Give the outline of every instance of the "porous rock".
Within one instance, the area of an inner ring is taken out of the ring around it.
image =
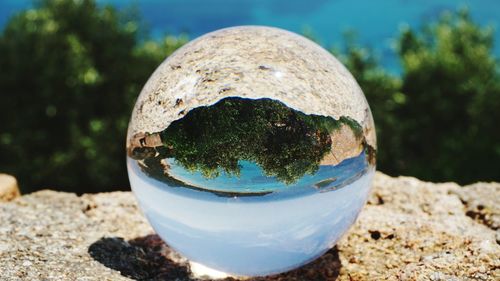
[[[251,280],[500,280],[500,247],[495,237],[498,227],[500,183],[484,183],[463,187],[453,183],[434,184],[407,177],[394,178],[378,173],[375,178],[372,194],[356,223],[346,236],[334,248],[312,263],[290,272]],[[12,202],[0,203],[0,275],[2,280],[193,280],[189,265],[157,237],[140,212],[131,192],[119,192],[83,195],[79,197],[74,194],[45,190],[20,197]],[[471,210],[479,214],[473,215]]]
[[[0,202],[5,201],[10,201],[20,196],[20,193],[18,185],[16,178],[10,175],[6,174],[0,173]]]
[[[128,139],[145,132],[151,133],[163,131],[172,122],[183,117],[192,109],[213,104],[224,98],[234,96],[251,99],[270,98],[283,102],[289,107],[307,114],[313,114],[333,117],[338,120],[342,116],[352,118],[364,129],[367,143],[376,148],[375,132],[370,109],[361,89],[350,73],[335,57],[315,43],[299,35],[281,29],[261,26],[242,26],[218,30],[202,36],[183,46],[165,60],[154,72],[143,88],[134,107],[128,133]]]

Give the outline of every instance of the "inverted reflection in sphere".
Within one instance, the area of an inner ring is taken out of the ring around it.
[[[276,28],[250,26],[224,29],[204,35],[181,48],[164,61],[153,74],[141,92],[133,111],[127,138],[128,171],[132,188],[144,213],[156,231],[170,246],[189,259],[214,269],[240,276],[264,275],[286,271],[307,263],[331,248],[353,223],[367,197],[375,168],[376,139],[371,112],[361,90],[352,76],[332,55],[304,37]]]

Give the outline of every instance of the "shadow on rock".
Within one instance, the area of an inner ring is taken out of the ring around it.
[[[178,264],[164,256],[163,252],[164,244],[157,235],[150,235],[134,239],[127,242],[122,238],[117,237],[107,238],[102,238],[91,245],[88,250],[89,254],[96,260],[107,267],[118,271],[124,276],[137,280],[173,280],[177,279],[184,280],[190,280],[190,271],[187,266]]]
[[[107,238],[102,238],[90,245],[88,252],[94,259],[109,268],[119,271],[123,276],[137,280],[200,280],[192,276],[188,263],[177,263],[168,257],[176,254],[156,235],[147,235],[149,236],[139,237],[132,240],[126,241],[122,238],[117,237]],[[278,280],[300,281],[311,280],[336,280],[340,272],[341,264],[337,248],[334,247],[318,259],[306,265],[294,270],[285,273],[264,277],[258,277],[244,280],[251,281]],[[225,281],[238,280],[233,278],[226,278]]]

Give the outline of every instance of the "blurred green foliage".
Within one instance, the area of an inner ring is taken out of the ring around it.
[[[402,66],[402,74],[398,76],[392,75],[380,67],[374,52],[356,45],[352,37],[348,37],[346,48],[342,50],[340,56],[362,88],[370,104],[374,116],[379,144],[378,157],[378,167],[381,171],[394,175],[411,175],[425,180],[438,181],[456,181],[460,183],[470,183],[476,181],[500,181],[500,131],[495,124],[500,121],[500,65],[492,50],[493,40],[493,31],[490,27],[482,28],[474,23],[465,9],[454,13],[445,13],[434,23],[429,24],[420,31],[404,28],[397,39],[397,50]]]
[[[128,184],[125,165],[125,136],[129,115],[135,99],[146,80],[163,59],[188,40],[184,37],[167,37],[161,40],[144,39],[140,20],[132,13],[118,12],[110,6],[97,6],[94,1],[46,0],[38,3],[36,8],[21,13],[11,18],[0,35],[0,171],[17,175],[24,193],[46,187],[86,193],[126,188]],[[372,108],[377,128],[379,145],[378,156],[378,169],[393,175],[402,174],[416,176],[426,180],[443,181],[451,180],[466,183],[479,180],[500,180],[500,130],[495,126],[500,119],[500,85],[499,62],[492,54],[493,34],[489,28],[478,27],[464,11],[442,16],[438,21],[418,31],[403,29],[397,39],[397,51],[402,63],[402,75],[393,75],[381,68],[374,52],[357,45],[355,40],[348,39],[344,49],[337,53],[356,78],[363,89]]]
[[[44,188],[52,188],[82,192],[95,192],[128,187],[128,181],[124,164],[125,138],[129,115],[135,99],[146,80],[162,59],[184,43],[186,39],[169,37],[160,42],[139,40],[139,22],[110,7],[99,7],[92,1],[47,1],[39,2],[39,7],[18,14],[8,22],[0,37],[0,121],[0,171],[11,173],[19,178],[23,192]]]

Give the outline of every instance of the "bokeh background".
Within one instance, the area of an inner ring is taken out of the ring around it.
[[[434,0],[409,1],[405,0],[365,1],[331,0],[306,1],[280,0],[170,0],[163,1],[73,0],[37,1],[25,0],[0,0],[0,171],[16,175],[23,193],[49,188],[80,193],[129,189],[125,163],[125,134],[132,106],[143,85],[159,63],[187,41],[207,32],[228,26],[252,24],[276,26],[303,34],[322,45],[344,62],[363,89],[374,114],[379,142],[378,169],[390,175],[409,175],[432,181],[455,181],[463,184],[479,181],[500,181],[500,31],[495,27],[500,20],[500,4],[495,0],[460,1]]]

